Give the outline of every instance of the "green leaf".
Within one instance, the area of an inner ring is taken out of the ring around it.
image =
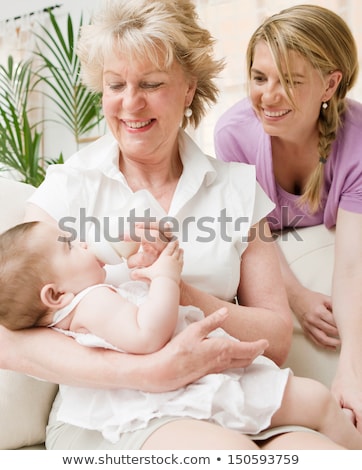
[[[83,23],[82,14],[76,29],[69,14],[67,17],[65,34],[55,15],[49,10],[50,28],[40,24],[40,33],[36,33],[37,44],[33,60],[16,62],[10,54],[6,64],[0,64],[0,172],[12,171],[20,181],[37,186],[43,181],[47,167],[51,164],[65,162],[61,150],[57,158],[50,159],[45,157],[42,152],[43,127],[45,119],[34,120],[34,113],[37,109],[32,107],[30,97],[37,92],[56,105],[55,118],[47,118],[46,122],[56,122],[71,131],[77,144],[84,136],[104,123],[100,103],[100,96],[91,92],[80,81],[80,63],[76,53],[77,33]]]
[[[87,133],[98,127],[103,118],[99,104],[99,96],[90,91],[81,83],[80,74],[80,62],[75,52],[77,37],[74,31],[79,31],[84,22],[82,14],[76,29],[74,27],[71,15],[67,15],[66,31],[63,35],[62,29],[53,13],[49,10],[49,16],[51,24],[51,29],[40,25],[42,34],[37,34],[38,44],[36,55],[40,59],[41,64],[37,73],[39,81],[45,83],[49,90],[46,95],[56,106],[57,110],[58,122],[65,126],[73,135],[77,143]],[[50,73],[44,76],[44,69]]]

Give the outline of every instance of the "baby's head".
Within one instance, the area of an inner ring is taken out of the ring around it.
[[[56,225],[44,222],[25,222],[12,228],[0,235],[0,323],[9,329],[15,330],[37,326],[48,326],[52,321],[52,313],[66,306],[79,292],[93,284],[103,283],[105,279],[104,263],[100,262],[84,243],[69,240],[59,229]]]
[[[50,273],[50,266],[40,238],[36,237],[40,222],[29,222],[16,225],[0,235],[0,323],[6,327],[13,330],[31,327],[36,325],[46,313],[48,309],[41,300],[40,291]]]

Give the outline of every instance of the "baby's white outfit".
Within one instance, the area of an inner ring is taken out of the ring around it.
[[[177,390],[163,393],[152,393],[126,389],[110,390],[60,386],[62,400],[57,419],[77,426],[102,432],[104,438],[114,443],[122,433],[146,427],[151,418],[165,416],[173,416],[205,420],[219,424],[224,427],[247,434],[256,434],[268,427],[272,416],[280,407],[290,370],[277,367],[274,362],[260,355],[249,367],[231,370],[216,374],[210,374],[187,386]],[[57,324],[71,312],[84,295],[100,285],[95,285],[77,295],[71,304],[55,313],[51,327],[65,334],[73,337],[84,346],[118,349],[93,334],[76,333],[56,328]],[[142,303],[148,294],[148,287],[146,283],[138,281],[129,281],[117,288],[107,285],[132,302],[138,305]],[[192,306],[180,306],[178,322],[174,335],[178,333],[191,323],[201,320],[204,316],[201,310]],[[229,336],[223,329],[217,329],[211,336]]]

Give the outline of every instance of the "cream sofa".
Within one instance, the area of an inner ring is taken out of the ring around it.
[[[41,381],[10,371],[0,370],[0,449],[39,448],[44,448],[45,430],[50,409],[57,390],[57,385]],[[284,251],[291,266],[304,284],[326,293],[330,293],[331,276],[333,265],[333,254],[334,234],[321,226],[308,229],[302,229],[297,232],[304,241],[299,241],[291,234],[280,237],[279,243]],[[287,363],[297,375],[309,376],[318,379],[329,386],[333,376],[336,364],[337,355],[320,351],[305,339],[296,321],[293,344]],[[0,232],[21,221],[23,217],[25,201],[34,190],[31,186],[0,177],[0,197],[1,203]]]
[[[31,446],[42,448],[45,437],[45,430],[51,406],[57,390],[57,386],[17,373],[0,369],[0,449],[14,449]],[[24,214],[24,203],[34,189],[32,186],[17,182],[0,176],[0,199],[1,203],[0,216],[0,232],[21,221]]]

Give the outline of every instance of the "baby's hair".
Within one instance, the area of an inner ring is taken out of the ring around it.
[[[41,301],[40,292],[42,287],[45,283],[44,277],[49,271],[49,266],[47,258],[44,254],[42,244],[37,242],[36,235],[36,228],[41,222],[24,222],[11,228],[0,235],[0,324],[11,330],[17,330],[36,326],[40,320],[46,313],[47,309]]]

